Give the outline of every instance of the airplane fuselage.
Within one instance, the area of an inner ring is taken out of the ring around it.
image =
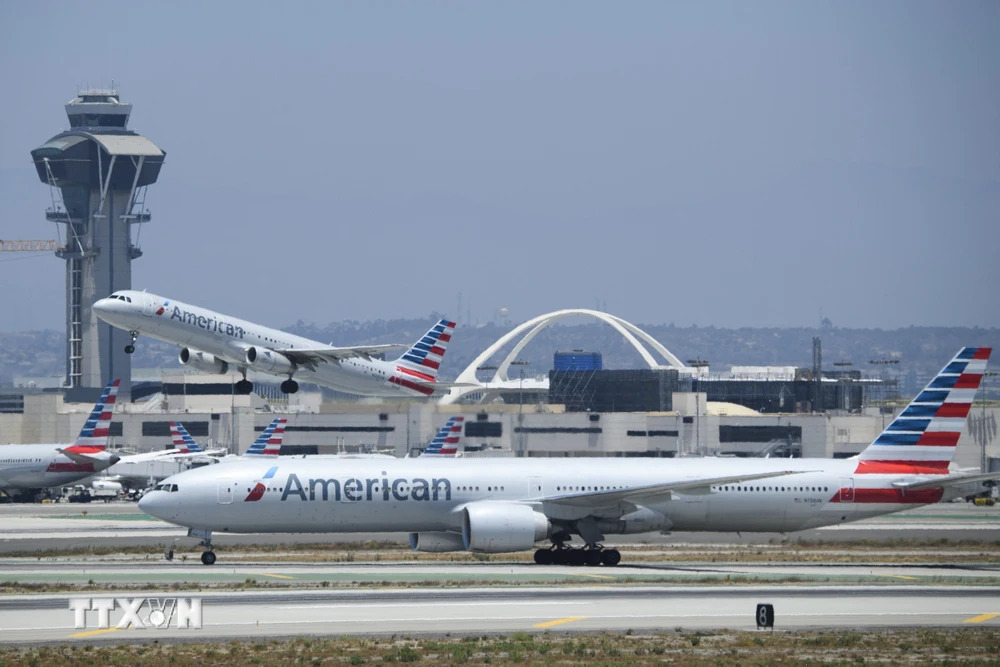
[[[285,457],[268,461],[236,461],[229,465],[188,471],[165,481],[179,485],[176,493],[155,492],[143,497],[145,511],[167,521],[190,528],[220,532],[418,532],[461,531],[462,508],[479,500],[530,504],[532,499],[611,489],[633,488],[691,479],[783,471],[798,472],[752,482],[712,487],[710,493],[672,493],[643,506],[668,518],[668,524],[657,530],[790,532],[853,521],[940,501],[941,489],[904,494],[890,486],[900,475],[856,475],[857,462],[801,459],[522,459],[458,460],[380,459],[333,460],[314,457]],[[625,528],[616,531],[614,520],[605,524],[604,533],[647,532]]]
[[[271,371],[247,363],[247,349],[278,350],[285,348],[311,349],[324,348],[325,344],[196,306],[144,292],[121,291],[116,293],[130,299],[125,301],[110,298],[101,300],[95,306],[100,318],[114,326],[198,352],[207,353],[226,364],[215,367],[214,372],[226,372],[229,365],[242,370],[250,369],[266,373]],[[391,379],[399,375],[395,362],[376,359],[350,358],[332,362],[321,362],[313,369],[303,366],[294,368],[292,373],[273,372],[274,375],[292,377],[351,394],[390,397],[427,395],[410,389]]]
[[[75,462],[59,452],[56,448],[65,448],[71,445],[34,444],[36,445],[10,445],[0,446],[0,489],[37,489],[63,486],[88,477],[109,467],[114,462],[104,453],[89,454],[95,461],[86,463]]]

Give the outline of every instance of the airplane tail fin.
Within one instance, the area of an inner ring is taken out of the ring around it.
[[[120,379],[115,379],[107,385],[72,447],[66,449],[73,451],[74,447],[84,448],[94,451],[106,449],[112,415],[116,401],[120,383]]]
[[[271,457],[280,455],[280,452],[287,418],[276,418],[270,423],[245,453],[244,456],[260,456]]]
[[[180,450],[180,453],[199,453],[204,451],[196,442],[181,423],[170,422],[170,427],[172,438],[172,443],[174,448]]]
[[[441,428],[421,455],[422,456],[443,456],[454,457],[458,454],[461,440],[464,416],[454,416]]]
[[[443,318],[436,324],[418,341],[400,357],[396,361],[397,367],[403,377],[399,378],[399,382],[405,386],[408,378],[418,383],[432,383],[436,381],[442,360],[455,329],[455,323]],[[427,389],[433,389],[423,384],[416,385]]]
[[[988,362],[992,349],[984,347],[967,347],[962,349],[928,385],[858,457],[862,464],[857,472],[878,472],[890,466],[913,466],[945,472],[948,468]]]

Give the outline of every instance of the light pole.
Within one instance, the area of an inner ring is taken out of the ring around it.
[[[867,363],[879,368],[880,380],[880,384],[882,399],[880,403],[880,412],[882,419],[882,429],[885,430],[885,408],[888,401],[888,377],[887,370],[890,365],[896,366],[900,363],[898,359],[873,359]]]
[[[519,411],[518,424],[519,440],[518,457],[525,457],[525,443],[523,421],[523,389],[524,367],[530,365],[530,361],[524,360],[516,360],[511,362],[511,365],[515,365],[519,367]]]
[[[696,390],[695,395],[695,452],[701,451],[702,448],[700,438],[700,401],[699,392]],[[709,361],[704,359],[699,358],[697,359],[691,359],[687,360],[688,365],[695,368],[699,379],[705,371],[706,375],[709,367]],[[704,372],[702,369],[706,369]]]

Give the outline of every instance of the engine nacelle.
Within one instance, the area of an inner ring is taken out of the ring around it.
[[[617,519],[600,519],[595,522],[603,534],[636,534],[670,529],[673,524],[664,514],[641,506],[636,510]]]
[[[279,375],[290,375],[294,373],[296,369],[296,365],[284,355],[268,348],[252,346],[246,349],[245,356],[246,363],[252,368],[259,371]]]
[[[461,551],[465,550],[464,541],[462,535],[456,533],[442,532],[428,532],[424,533],[410,533],[409,538],[409,543],[411,548],[416,551],[436,553],[447,552]]]
[[[228,372],[228,363],[208,353],[184,347],[180,351],[179,356],[179,360],[182,365],[207,373],[224,374]]]
[[[536,541],[542,540],[549,536],[552,526],[544,515],[535,511],[529,506],[515,503],[486,501],[470,503],[463,511],[463,522],[462,539],[466,550],[483,553],[501,553],[522,551],[531,549]]]

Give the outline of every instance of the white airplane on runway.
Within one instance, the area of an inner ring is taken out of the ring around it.
[[[249,395],[253,386],[245,377],[248,370],[286,377],[280,386],[284,393],[294,393],[299,389],[295,377],[346,393],[374,396],[430,396],[436,391],[457,385],[437,382],[438,371],[456,324],[442,319],[413,345],[377,345],[336,347],[145,292],[119,291],[94,303],[93,309],[101,319],[114,326],[130,332],[133,342],[124,349],[133,353],[136,337],[143,335],[182,346],[179,356],[181,364],[208,373],[227,373],[231,364],[243,374],[243,380],[237,383],[237,390]],[[374,357],[393,352],[404,352],[399,358],[389,361]]]
[[[197,459],[217,458],[226,454],[227,450],[223,448],[219,448],[206,450],[201,447],[188,432],[181,423],[169,422],[173,447],[178,450],[176,454],[171,455],[171,458],[178,459],[182,458]]]
[[[654,459],[600,458],[439,459],[432,457],[390,460],[337,460],[309,457],[263,463],[248,461],[184,472],[168,479],[170,491],[148,493],[139,503],[145,513],[189,529],[189,536],[202,539],[202,563],[214,564],[211,533],[366,532],[410,532],[410,546],[421,551],[516,552],[533,548],[536,542],[549,538],[554,547],[535,551],[535,562],[614,566],[621,560],[618,551],[601,547],[606,535],[659,531],[788,532],[839,524],[896,512],[966,493],[962,489],[1000,476],[950,471],[949,466],[991,352],[990,348],[965,347],[863,453],[851,459],[742,459],[710,458]],[[575,533],[585,541],[586,549],[568,549],[565,545]]]
[[[157,452],[121,457],[106,450],[112,415],[118,392],[119,380],[115,380],[107,385],[73,445],[45,444],[19,445],[0,445],[0,488],[9,495],[18,490],[20,495],[35,496],[41,489],[65,486],[103,471],[119,461],[140,461],[159,457],[170,452]]]

